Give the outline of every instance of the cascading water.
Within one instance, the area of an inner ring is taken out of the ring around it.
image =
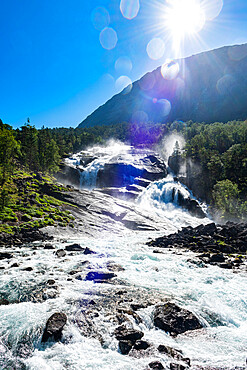
[[[195,217],[193,217],[190,213],[179,206],[179,197],[183,200],[196,199],[193,195],[185,186],[178,182],[174,181],[172,175],[168,175],[167,177],[159,181],[154,182],[149,185],[137,198],[137,203],[144,209],[154,213],[160,217],[165,217],[169,220],[172,221],[173,225],[179,229],[184,226],[196,226],[200,223],[207,223],[208,219],[206,218],[200,221]],[[205,204],[200,204],[199,207],[201,208],[202,212],[206,214],[206,210],[207,208]]]
[[[125,231],[120,237],[113,233],[109,234],[102,232],[99,238],[83,237],[76,239],[69,239],[65,242],[58,239],[53,243],[54,249],[45,249],[38,245],[15,247],[6,250],[14,255],[11,261],[1,260],[0,290],[2,297],[9,299],[10,305],[0,305],[1,320],[0,325],[0,369],[58,370],[65,369],[99,369],[144,370],[151,361],[160,360],[165,368],[170,368],[171,359],[166,355],[155,352],[149,356],[133,357],[119,353],[118,342],[113,333],[117,325],[115,315],[124,314],[133,326],[144,333],[144,339],[156,348],[161,344],[183,351],[183,356],[191,358],[191,369],[232,369],[238,367],[243,370],[245,365],[247,334],[247,277],[245,271],[236,273],[213,266],[205,268],[192,262],[194,253],[164,249],[158,255],[145,243],[152,238],[164,235],[160,232]],[[136,204],[145,212],[156,216],[157,221],[167,219],[173,226],[173,231],[187,225],[196,226],[202,223],[208,223],[209,219],[198,219],[178,206],[178,192],[186,199],[194,199],[189,190],[169,176],[164,179],[151,183],[137,198]],[[146,293],[148,301],[159,300],[166,297],[197,315],[204,328],[198,331],[186,333],[174,338],[165,332],[155,328],[152,319],[154,303],[136,311],[139,321],[126,310],[122,308],[126,300],[125,295],[132,289],[137,293],[132,293],[131,302],[142,303]],[[83,186],[94,186],[97,170],[114,156],[125,154],[131,159],[130,147],[122,146],[109,149],[94,148],[89,153],[92,158],[98,153],[98,158],[84,167],[85,176]],[[61,341],[42,344],[41,339],[46,321],[55,312],[65,312],[68,318]],[[121,268],[116,272],[117,280],[114,285],[103,282],[99,284],[89,281],[85,277],[89,271],[108,271],[110,264]],[[94,314],[90,325],[94,325],[99,335],[85,336],[83,326],[78,325],[80,314],[83,309]],[[59,258],[54,252],[75,241],[83,247],[89,247],[96,253],[84,255],[80,252],[67,252],[66,256]],[[71,159],[74,166],[81,165],[80,155]],[[107,308],[106,296],[112,301],[116,311]],[[114,303],[121,291],[124,297]]]
[[[96,187],[97,178],[98,170],[103,169],[105,164],[111,162],[112,158],[124,155],[126,159],[131,158],[132,147],[119,142],[109,142],[108,146],[105,147],[97,146],[90,148],[86,151],[80,152],[65,160],[65,162],[67,165],[78,169],[80,176],[80,188],[92,189]],[[83,165],[83,161],[82,158],[91,158],[92,160],[87,164]]]

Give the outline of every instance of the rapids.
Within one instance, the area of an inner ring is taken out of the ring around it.
[[[0,305],[0,369],[9,369],[57,370],[66,369],[115,369],[128,370],[145,369],[151,361],[159,360],[169,370],[171,360],[167,356],[156,352],[152,356],[138,358],[120,354],[118,347],[118,343],[113,333],[117,325],[107,309],[104,297],[114,296],[117,290],[129,290],[133,289],[154,298],[158,302],[163,297],[168,297],[172,301],[196,314],[205,328],[174,337],[154,327],[152,319],[154,304],[136,311],[142,320],[138,324],[131,315],[127,315],[134,327],[144,332],[144,339],[156,346],[163,344],[183,351],[183,356],[191,359],[191,369],[231,369],[238,367],[244,369],[246,361],[247,331],[247,276],[245,271],[236,273],[211,265],[206,268],[191,262],[194,253],[165,249],[160,253],[153,253],[153,248],[147,246],[146,242],[165,233],[150,231],[131,231],[126,229],[122,234],[104,232],[95,238],[83,236],[61,239],[58,234],[52,243],[55,249],[44,249],[40,243],[35,243],[29,246],[13,247],[6,249],[15,256],[10,260],[2,260],[0,264],[0,288],[1,296],[9,300],[10,305]],[[173,226],[173,231],[187,225],[196,226],[210,221],[206,218],[201,220],[192,216],[176,204],[176,192],[179,188],[185,197],[194,196],[182,184],[176,183],[170,174],[167,178],[152,183],[140,193],[135,202],[143,211],[155,215],[157,220],[167,219]],[[115,148],[108,149],[97,148],[91,149],[90,156],[95,157],[97,151],[100,155],[84,167],[84,173],[81,186],[94,188],[98,169],[113,157],[127,155],[131,161],[130,147],[117,144]],[[61,342],[40,343],[46,321],[55,312],[65,312],[68,318]],[[84,308],[90,308],[91,302],[99,302],[99,309],[92,322],[101,336],[101,341],[96,337],[85,337],[77,324],[78,313]],[[125,270],[116,272],[117,278],[114,284],[103,283],[99,284],[86,280],[85,276],[88,271],[107,271],[110,263],[114,265],[120,265]],[[55,251],[75,242],[79,243],[82,247],[89,247],[96,254],[84,255],[79,252],[67,252],[66,257],[58,258]],[[80,166],[80,155],[68,159],[73,166]],[[133,291],[133,302],[139,299]],[[75,270],[80,272],[75,276],[70,273]],[[33,271],[25,271],[26,267],[31,267]],[[54,279],[53,285],[47,283]]]

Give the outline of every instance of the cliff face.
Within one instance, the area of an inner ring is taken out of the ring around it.
[[[97,125],[104,125],[122,122],[141,122],[150,121],[163,123],[178,120],[186,121],[190,120],[202,122],[224,122],[235,119],[246,119],[247,115],[247,44],[242,45],[225,47],[211,51],[206,52],[173,62],[144,75],[141,79],[133,83],[131,91],[127,88],[113,97],[84,120],[78,127],[89,127]]]

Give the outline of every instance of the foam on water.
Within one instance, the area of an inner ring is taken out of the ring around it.
[[[132,158],[132,147],[123,143],[115,141],[110,141],[107,146],[96,146],[92,147],[85,151],[74,154],[69,158],[65,159],[65,163],[69,166],[77,168],[80,174],[80,187],[92,189],[96,187],[96,182],[98,171],[103,168],[105,164],[111,162],[112,158],[124,155],[126,161],[131,160]],[[81,157],[89,157],[94,158],[89,164],[84,167],[81,164]]]
[[[79,241],[82,246],[89,246],[98,254],[85,256],[90,263],[92,269],[105,270],[107,261],[111,260],[123,266],[126,270],[118,273],[118,278],[129,284],[170,295],[172,300],[195,313],[206,327],[195,333],[186,334],[173,338],[160,330],[155,329],[152,322],[153,306],[139,311],[144,323],[135,326],[144,332],[146,339],[156,345],[163,344],[183,350],[184,355],[191,358],[193,365],[218,366],[222,368],[244,365],[247,337],[247,296],[246,289],[247,279],[246,274],[223,270],[215,266],[201,268],[188,261],[190,254],[178,255],[166,250],[161,254],[153,254],[151,249],[144,244],[148,237],[142,233],[132,233],[121,237],[109,236],[103,239],[93,239],[84,238]],[[59,296],[41,303],[27,302],[0,307],[2,320],[0,325],[2,347],[0,349],[5,362],[15,356],[15,351],[23,340],[30,337],[34,344],[33,353],[24,361],[29,369],[76,369],[80,368],[103,369],[143,369],[152,359],[148,358],[136,359],[121,355],[118,351],[117,340],[112,336],[113,328],[110,322],[105,328],[105,349],[96,339],[83,338],[72,318],[76,316],[78,306],[72,302],[85,299],[96,299],[102,288],[108,284],[96,284],[82,280],[68,281],[68,272],[78,267],[84,260],[79,254],[71,255],[59,260],[52,251],[39,249],[30,257],[15,257],[22,266],[8,270],[1,280],[0,288],[2,293],[9,288],[9,283],[26,287],[30,286],[30,272],[20,271],[27,265],[33,267],[31,283],[38,285],[54,277],[58,286]],[[42,329],[48,317],[53,313],[61,310],[67,314],[69,320],[61,343],[41,344]],[[167,359],[161,355],[162,363],[166,363]],[[21,251],[31,254],[27,247]],[[6,349],[10,343],[12,350]],[[100,325],[101,317],[96,322]]]
[[[202,223],[207,223],[210,221],[206,218],[201,220],[193,216],[187,211],[178,206],[178,196],[179,192],[184,199],[196,199],[190,191],[184,185],[179,182],[175,182],[171,174],[167,176],[167,177],[161,180],[153,182],[141,193],[137,199],[137,203],[145,210],[151,212],[159,217],[164,217],[172,222],[172,223],[178,230],[182,227],[188,226],[192,226],[194,227]],[[201,203],[201,207],[205,213],[207,206]]]
[[[0,306],[0,367],[4,369],[23,369],[23,365],[30,369],[37,370],[76,369],[118,369],[129,370],[143,369],[153,360],[160,360],[164,366],[169,366],[169,359],[164,355],[158,354],[154,357],[135,358],[121,355],[118,350],[118,343],[113,334],[114,325],[110,320],[106,320],[101,312],[94,322],[101,331],[104,341],[103,347],[97,339],[84,337],[75,323],[79,308],[78,303],[99,299],[104,289],[111,289],[111,284],[96,284],[92,281],[86,281],[85,276],[88,271],[106,271],[109,260],[122,266],[125,270],[117,273],[118,280],[126,283],[126,290],[130,286],[144,288],[152,294],[161,294],[197,315],[205,327],[201,330],[181,335],[175,338],[154,327],[152,318],[154,306],[138,310],[143,322],[137,325],[132,317],[128,316],[134,327],[144,332],[144,339],[157,346],[163,344],[182,350],[184,355],[192,360],[192,365],[225,368],[241,367],[245,365],[247,334],[247,279],[246,272],[236,272],[209,265],[206,269],[190,261],[195,258],[192,252],[181,252],[177,254],[166,249],[157,255],[145,242],[163,234],[159,232],[141,232],[127,231],[120,236],[102,233],[100,239],[84,237],[79,240],[68,240],[67,243],[78,242],[84,247],[90,247],[97,254],[85,255],[78,253],[69,253],[63,258],[58,258],[52,250],[45,250],[37,246],[36,250],[24,246],[7,250],[15,256],[10,260],[1,260],[0,292],[2,296],[14,302],[19,299],[23,302]],[[164,220],[171,224],[171,233],[186,225],[196,226],[210,221],[206,218],[200,220],[176,205],[178,190],[185,198],[193,196],[188,189],[168,176],[166,179],[152,183],[142,193],[137,201],[144,213],[155,215],[157,222]],[[85,182],[90,186],[94,186],[98,169],[114,156],[123,154],[131,160],[131,147],[119,144],[110,148],[93,148],[88,151],[88,157],[98,156],[84,170]],[[53,313],[62,311],[67,315],[68,321],[64,329],[62,341],[57,343],[51,342],[42,345],[41,338],[46,321]],[[40,304],[29,301],[40,292],[48,299]],[[69,159],[71,167],[80,165],[80,154]],[[71,279],[70,271],[81,270],[81,280]],[[56,248],[64,248],[65,244],[59,241],[53,243]],[[47,287],[48,279],[55,279],[55,286]],[[18,263],[20,267],[9,268],[14,261]],[[23,270],[28,267],[33,267],[31,272]],[[122,289],[125,285],[118,285]]]

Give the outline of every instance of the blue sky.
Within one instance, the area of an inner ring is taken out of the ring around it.
[[[75,127],[89,114],[115,94],[119,92],[126,77],[116,81],[120,76],[126,76],[133,81],[165,62],[166,59],[175,57],[171,39],[161,21],[161,17],[166,0],[140,0],[139,13],[132,19],[125,18],[120,10],[120,0],[1,0],[0,5],[1,20],[0,25],[0,118],[15,127],[23,125],[30,116],[31,123],[37,127],[44,125],[48,127]],[[212,20],[206,22],[196,39],[186,37],[180,53],[181,57],[222,46],[247,42],[247,0],[224,0],[223,8],[218,16]],[[152,60],[147,52],[147,45],[154,38],[163,40],[164,54],[158,59]],[[101,32],[103,26],[108,26],[110,40],[107,35]],[[129,0],[124,0],[127,4]]]

